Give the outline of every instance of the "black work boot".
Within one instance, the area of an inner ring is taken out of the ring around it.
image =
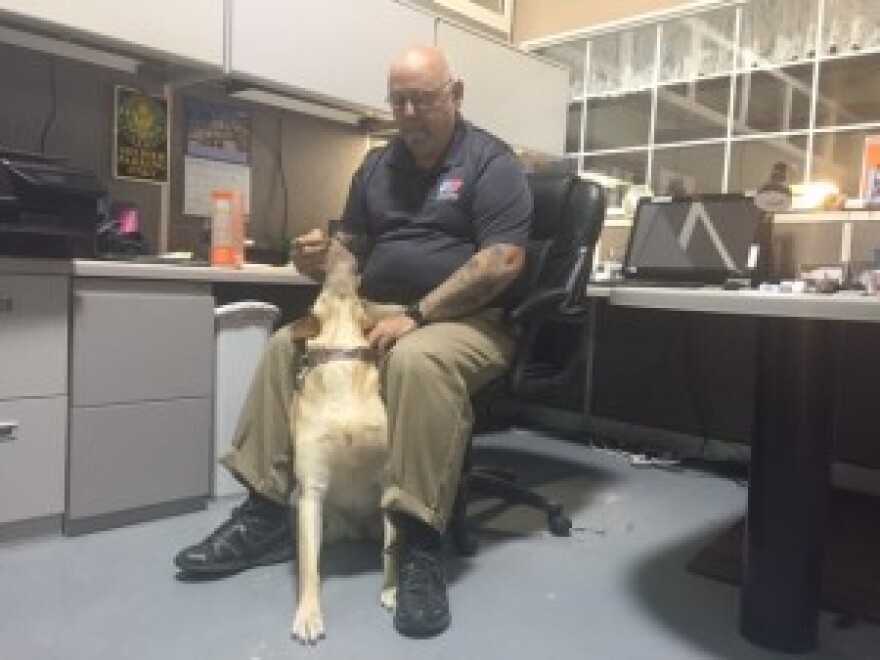
[[[403,534],[403,544],[398,563],[397,601],[394,617],[394,625],[397,631],[405,636],[419,638],[430,637],[444,632],[450,624],[450,615],[443,563],[443,537],[430,527],[409,517],[400,516],[403,523],[397,527]]]
[[[199,543],[184,549],[174,559],[175,564],[186,574],[213,575],[219,577],[232,574],[249,568],[287,561],[293,557],[293,545],[288,508],[278,504],[252,491],[244,503],[232,511],[230,518]]]

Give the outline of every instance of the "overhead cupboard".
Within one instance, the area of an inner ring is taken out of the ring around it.
[[[296,110],[319,105],[337,119],[354,123],[364,117],[390,119],[387,101],[387,72],[390,61],[410,44],[437,44],[450,50],[459,76],[466,80],[465,111],[469,119],[491,130],[516,147],[546,155],[563,155],[568,88],[565,67],[406,3],[393,0],[281,0],[156,0],[135,13],[130,4],[100,0],[76,4],[63,0],[0,0],[0,41],[137,72],[145,60],[161,65],[150,69],[178,90],[189,81],[214,81],[234,96]]]
[[[440,45],[449,54],[456,75],[465,81],[464,115],[516,146],[553,156],[562,155],[568,75],[565,67],[406,4],[384,0],[326,0],[318,4],[307,0],[231,0],[230,38],[228,74],[238,85],[244,81],[351,107],[368,115],[387,117],[387,72],[389,62],[408,46],[419,43]]]
[[[121,2],[113,0],[89,0],[85,2],[72,2],[68,0],[0,0],[0,23],[5,18],[17,26],[38,28],[42,36],[56,37],[62,40],[72,36],[83,43],[123,50],[128,54],[160,57],[187,62],[220,70],[224,63],[224,0],[152,0],[148,3]],[[66,50],[68,55],[76,57],[78,52],[74,46]],[[79,51],[80,55],[86,56],[86,51]]]
[[[286,91],[307,93],[325,101],[346,103],[366,112],[381,112],[386,106],[388,62],[401,50],[412,43],[432,43],[434,39],[434,22],[432,16],[388,0],[323,0],[319,3],[308,0],[231,0],[231,11],[228,73],[237,79],[246,79]]]

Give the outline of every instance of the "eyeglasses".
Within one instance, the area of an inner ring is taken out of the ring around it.
[[[432,90],[396,90],[388,93],[387,100],[392,109],[396,111],[403,110],[409,102],[415,110],[419,111],[433,108],[443,97],[450,87],[455,81],[451,79],[445,82],[442,86]]]

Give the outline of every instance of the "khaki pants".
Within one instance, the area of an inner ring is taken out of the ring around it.
[[[503,323],[500,310],[488,309],[458,320],[427,325],[401,338],[380,361],[380,381],[388,415],[390,451],[389,472],[390,481],[381,506],[411,515],[444,532],[453,506],[464,454],[474,420],[469,396],[507,369],[516,344],[511,328]],[[231,452],[220,460],[221,464],[259,493],[279,503],[286,503],[293,488],[292,447],[290,436],[289,404],[293,392],[296,351],[286,326],[273,333],[259,364],[239,419]],[[368,305],[368,313],[375,318],[399,312],[400,306]]]

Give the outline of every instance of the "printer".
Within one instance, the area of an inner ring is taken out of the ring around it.
[[[92,172],[70,166],[61,158],[0,148],[0,255],[42,257],[89,257],[94,255],[96,232],[105,212],[107,192]]]

